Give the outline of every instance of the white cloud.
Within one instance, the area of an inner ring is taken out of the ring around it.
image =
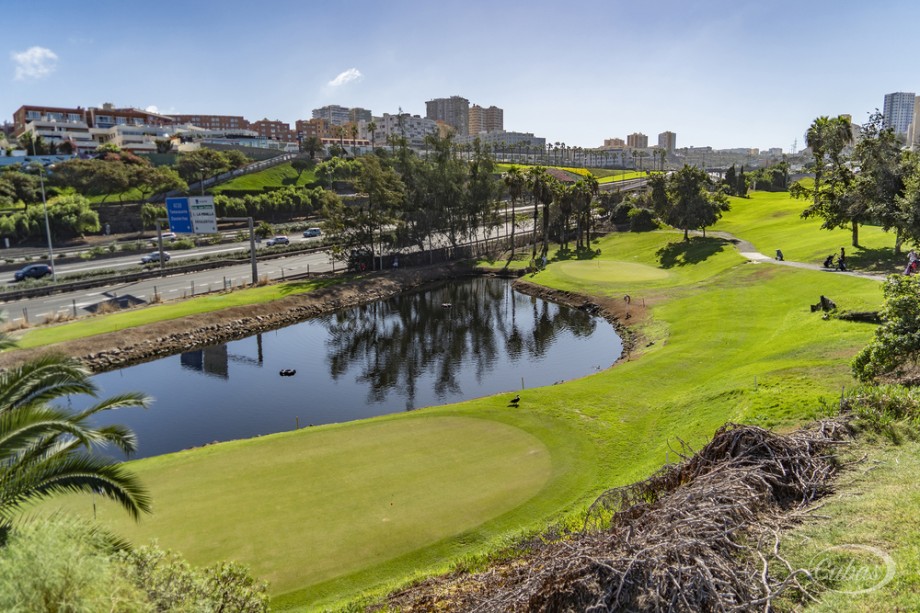
[[[159,113],[159,108],[155,105],[150,105],[145,108],[145,111],[151,113]]]
[[[341,73],[328,83],[328,87],[339,87],[352,81],[360,79],[362,76],[361,72],[356,68],[349,68],[349,69]]]
[[[37,46],[33,46],[25,51],[19,52],[12,52],[11,57],[15,65],[15,80],[37,79],[41,79],[49,75],[55,70],[58,57],[54,52],[49,49]]]

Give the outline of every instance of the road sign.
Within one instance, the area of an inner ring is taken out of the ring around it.
[[[192,220],[189,207],[189,199],[184,197],[179,198],[167,198],[166,203],[168,222],[171,231],[178,233],[193,233]]]
[[[178,233],[210,234],[217,233],[217,220],[212,196],[204,197],[190,197],[168,198],[166,202],[168,222],[171,231]]]
[[[192,225],[194,232],[198,234],[212,234],[218,232],[216,215],[213,196],[205,196],[201,197],[188,197]]]

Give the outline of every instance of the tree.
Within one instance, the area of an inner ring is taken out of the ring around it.
[[[165,166],[157,167],[151,165],[135,166],[130,173],[132,186],[140,192],[142,198],[146,200],[149,196],[175,190],[188,190],[188,185],[174,169]]]
[[[372,143],[372,152],[376,153],[376,146],[375,142],[377,126],[376,122],[372,120],[367,125],[367,129],[370,135]]]
[[[920,358],[920,301],[916,300],[920,292],[920,276],[907,276],[894,274],[889,276],[883,288],[885,304],[880,314],[883,324],[876,329],[873,341],[859,352],[852,362],[852,371],[857,379],[866,382],[889,377],[897,377],[910,370],[915,369]]]
[[[291,162],[292,169],[296,171],[298,180],[299,180],[303,172],[308,169],[313,165],[309,160],[302,158],[298,157]]]
[[[161,139],[155,139],[155,143],[156,149],[158,154],[166,154],[171,153],[172,149],[172,140],[168,138]]]
[[[303,142],[303,149],[309,153],[311,160],[314,160],[317,152],[323,150],[324,148],[322,141],[318,136],[308,136]]]
[[[36,203],[41,201],[41,184],[38,174],[30,174],[10,169],[0,173],[0,191],[5,191],[12,202],[8,203],[11,205],[18,201],[22,202],[27,209],[30,204]]]
[[[75,360],[59,356],[50,356],[32,360],[23,365],[0,373],[0,530],[9,530],[13,520],[25,507],[52,496],[74,492],[94,493],[117,502],[134,518],[150,510],[149,495],[134,475],[113,459],[91,453],[94,446],[111,444],[128,455],[136,450],[136,438],[128,428],[116,425],[97,427],[91,425],[93,417],[103,411],[129,407],[146,407],[150,399],[142,394],[128,393],[102,400],[82,411],[70,412],[56,407],[55,402],[69,395],[97,396],[97,389],[86,370]]]
[[[223,153],[229,165],[230,169],[239,169],[245,167],[251,162],[250,158],[241,151],[234,149],[228,150],[223,152]]]
[[[858,246],[858,226],[866,220],[866,211],[854,205],[852,195],[849,191],[849,186],[853,179],[853,174],[847,164],[843,152],[852,141],[852,130],[849,118],[845,116],[833,118],[823,116],[815,119],[805,134],[806,143],[811,149],[815,164],[815,179],[811,191],[798,182],[790,190],[791,196],[799,198],[811,198],[812,202],[802,213],[802,218],[819,217],[823,219],[821,228],[830,229],[840,228],[852,224],[852,241],[854,246]]]
[[[25,132],[19,137],[18,142],[19,146],[23,149],[30,155],[46,155],[50,153],[50,149],[41,135],[33,137],[33,132]]]
[[[542,256],[546,256],[548,252],[549,208],[554,198],[552,184],[555,180],[547,174],[545,169],[541,166],[535,166],[528,170],[528,187],[533,198],[534,206],[533,223],[534,227],[533,234],[534,238],[532,254],[532,259],[536,260],[536,237],[539,213],[539,205],[543,204],[543,220],[542,224],[543,234]]]
[[[517,166],[512,166],[504,175],[503,180],[507,188],[512,207],[511,226],[511,256],[514,257],[515,251],[516,203],[523,195],[526,184],[526,179]]]
[[[656,195],[655,190],[663,179],[658,177],[651,181],[653,190],[652,201],[655,211],[664,222],[684,231],[684,240],[689,241],[689,229],[703,229],[715,223],[721,216],[722,212],[729,210],[729,206],[723,194],[713,191],[712,182],[707,173],[701,169],[684,164],[681,169],[667,178],[663,195]]]
[[[177,160],[176,169],[182,179],[189,183],[197,181],[226,172],[232,168],[231,163],[227,156],[220,152],[209,148],[202,147],[194,151],[186,153],[180,153]]]

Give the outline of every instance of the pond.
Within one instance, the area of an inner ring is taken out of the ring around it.
[[[313,425],[341,422],[551,384],[587,375],[612,365],[619,357],[623,346],[612,325],[597,316],[515,292],[508,281],[476,277],[330,314],[271,332],[93,376],[102,397],[139,390],[155,398],[150,409],[125,409],[101,413],[96,425],[119,423],[131,427],[139,437],[139,450],[135,457],[146,457],[220,441],[243,438]],[[280,376],[282,370],[294,371],[293,376]]]

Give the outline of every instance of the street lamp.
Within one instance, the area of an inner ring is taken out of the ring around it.
[[[206,169],[204,168],[200,168],[201,173],[201,177],[202,177],[200,182],[201,196],[205,196],[204,188],[204,184]]]
[[[50,226],[43,177],[45,169],[43,164],[39,160],[39,173],[41,193],[43,205],[44,216],[46,235],[48,245],[49,259],[52,275],[52,281],[56,283],[56,271],[54,263],[54,257],[50,230]],[[33,137],[31,144],[32,146],[33,156],[37,157],[35,146],[35,140]]]

